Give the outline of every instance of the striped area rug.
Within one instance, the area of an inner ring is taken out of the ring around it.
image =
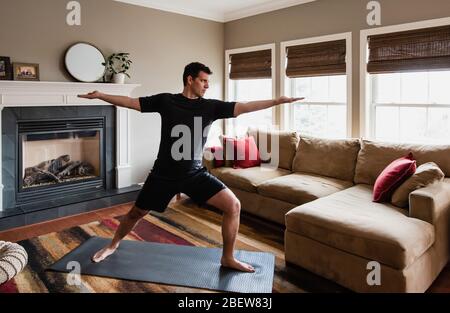
[[[13,279],[0,287],[0,292],[20,293],[37,292],[62,292],[66,293],[77,292],[193,292],[214,292],[209,290],[123,280],[85,275],[81,276],[81,285],[71,285],[67,283],[67,274],[45,271],[47,267],[55,262],[92,236],[106,237],[111,238],[120,222],[120,217],[106,219],[75,227],[59,232],[51,233],[19,242],[28,251],[29,261],[25,269]],[[213,211],[198,207],[188,200],[183,200],[171,204],[163,214],[152,212],[139,222],[135,229],[124,239],[147,241],[172,244],[211,247],[221,247],[222,240],[221,233],[221,215]],[[237,243],[236,248],[254,251],[263,251],[272,252],[276,257],[276,263],[273,292],[305,292],[302,286],[302,279],[298,279],[298,275],[288,272],[285,266],[282,239],[282,232],[277,234],[270,230],[264,231],[259,226],[248,226],[241,222],[240,232]]]

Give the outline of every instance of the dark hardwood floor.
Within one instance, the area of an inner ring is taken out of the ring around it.
[[[72,227],[88,223],[94,221],[126,214],[130,209],[134,203],[128,203],[86,213],[70,216],[49,221],[12,229],[0,232],[0,240],[14,242],[20,241],[53,232],[57,232]]]

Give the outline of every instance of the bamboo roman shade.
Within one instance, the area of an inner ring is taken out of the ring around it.
[[[293,46],[287,47],[287,61],[286,76],[292,78],[297,77],[331,75],[338,75],[346,73],[346,40],[340,40]]]
[[[246,79],[253,79],[270,78],[272,77],[271,66],[271,49],[266,50],[254,51],[250,52],[233,54],[230,55],[230,63],[231,67],[229,76],[231,80]]]
[[[438,69],[450,69],[450,26],[445,26],[422,29],[370,36],[368,37],[369,49],[369,61],[367,65],[367,71],[372,74],[381,73],[431,70]]]

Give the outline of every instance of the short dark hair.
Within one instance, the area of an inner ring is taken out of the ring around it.
[[[209,67],[201,63],[197,62],[193,62],[185,66],[183,76],[183,83],[185,87],[187,84],[187,77],[190,76],[194,79],[198,76],[201,71],[202,71],[210,75],[212,74],[212,72]]]

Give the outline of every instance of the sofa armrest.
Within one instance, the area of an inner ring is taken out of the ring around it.
[[[409,213],[410,217],[417,218],[435,225],[440,216],[450,209],[450,179],[446,179],[442,182],[438,182],[423,188],[418,189],[410,193],[409,198],[410,205],[409,208]]]
[[[202,162],[203,166],[205,166],[209,172],[214,168],[215,168],[214,162],[213,155],[212,151],[208,148],[205,148],[204,152],[203,153]]]

